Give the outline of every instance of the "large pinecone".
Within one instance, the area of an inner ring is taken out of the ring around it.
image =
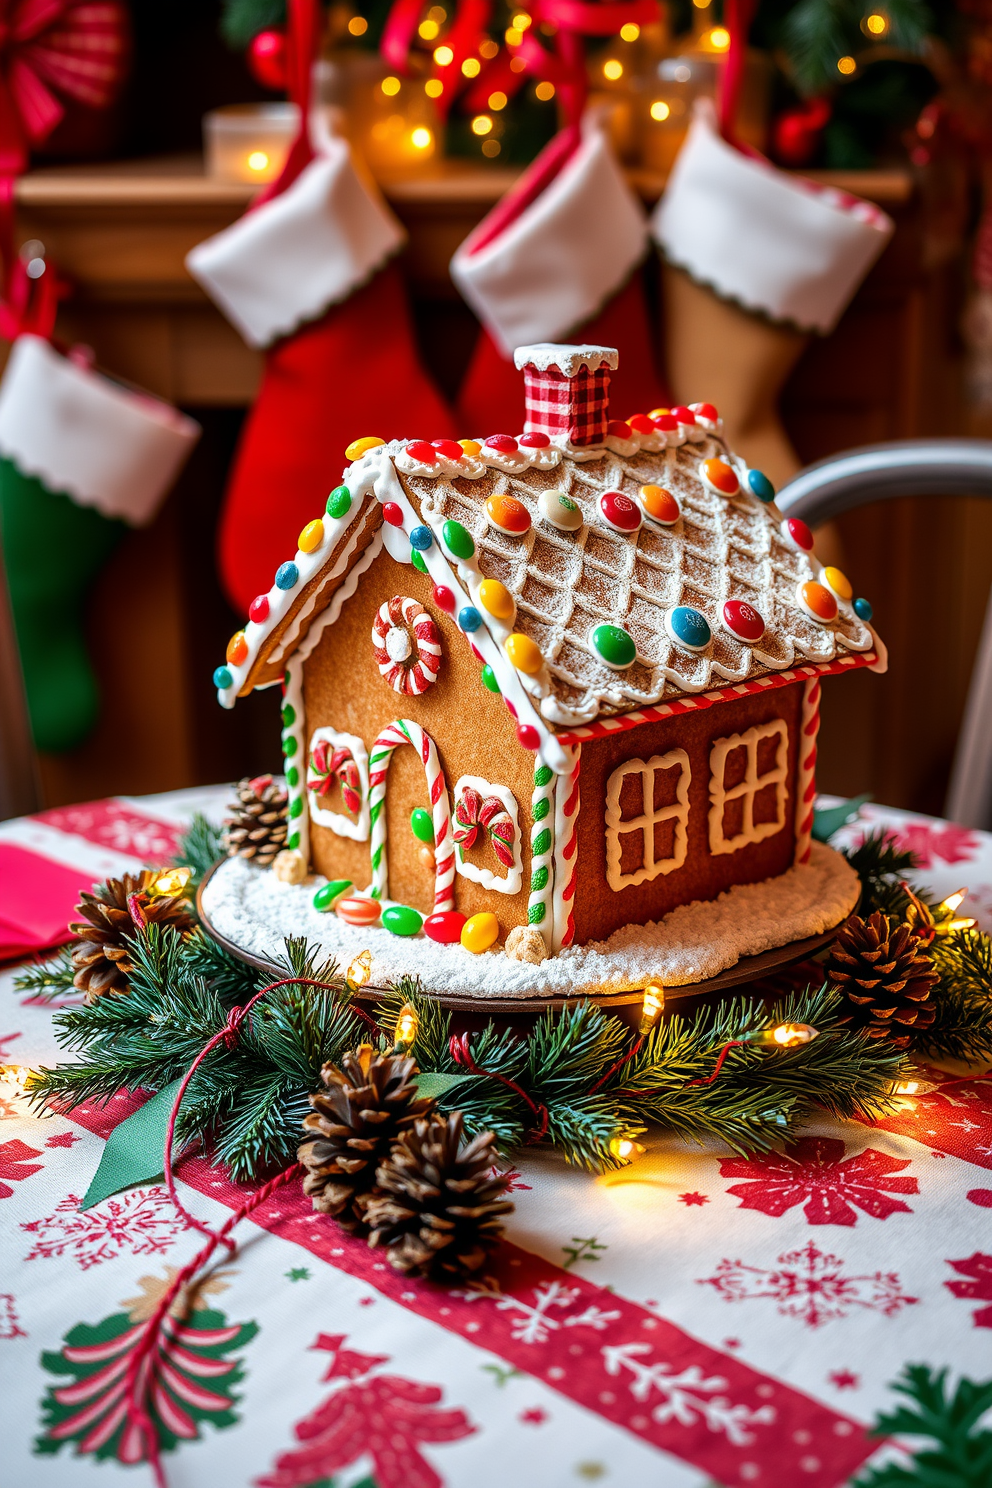
[[[144,923],[174,927],[184,934],[194,929],[195,921],[188,902],[180,896],[162,895],[149,896],[148,889],[162,871],[153,869],[107,881],[92,893],[82,892],[75,912],[84,918],[69,925],[70,932],[79,937],[79,943],[72,947],[73,984],[84,992],[88,1004],[105,993],[125,993],[133,966],[130,959],[132,939],[139,929],[128,907],[129,896],[137,895],[140,916]]]
[[[228,856],[240,856],[250,859],[260,867],[268,867],[286,844],[288,829],[288,796],[285,788],[275,783],[271,774],[252,778],[244,777],[236,786],[237,800],[230,806],[231,815],[226,818],[223,833],[223,844]]]
[[[378,1168],[398,1136],[433,1108],[433,1100],[418,1098],[414,1079],[418,1072],[415,1062],[405,1055],[375,1054],[371,1045],[365,1044],[343,1056],[340,1069],[329,1062],[320,1070],[324,1087],[308,1097],[313,1111],[304,1118],[303,1126],[309,1134],[298,1148],[297,1159],[308,1169],[302,1188],[312,1199],[314,1210],[333,1216],[347,1230],[364,1232],[364,1215]]]
[[[500,1238],[503,1216],[513,1210],[513,1204],[504,1198],[507,1177],[493,1173],[496,1155],[494,1134],[486,1131],[465,1142],[460,1111],[445,1117],[436,1112],[429,1120],[421,1120],[401,1135],[376,1174],[379,1191],[366,1207],[370,1246],[386,1245],[388,1261],[400,1272],[451,1283],[476,1276]]]
[[[931,993],[938,976],[919,936],[910,926],[876,911],[866,920],[854,915],[833,944],[824,968],[829,979],[841,993],[848,1007],[843,1021],[874,1039],[885,1039],[895,1048],[907,1048],[914,1033],[929,1026],[936,1016]]]

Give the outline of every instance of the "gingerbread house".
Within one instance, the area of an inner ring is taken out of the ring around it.
[[[618,353],[607,347],[539,345],[519,348],[514,359],[525,380],[527,417],[524,433],[462,440],[356,441],[342,479],[231,643],[214,680],[224,707],[254,688],[280,685],[291,836],[313,873],[305,892],[328,910],[340,894],[374,901],[368,912],[400,906],[416,914],[389,916],[356,934],[456,941],[463,918],[494,913],[502,939],[518,925],[539,931],[549,957],[658,921],[681,907],[781,876],[809,860],[820,680],[827,673],[884,665],[884,651],[843,573],[818,564],[806,525],[780,515],[769,480],[728,449],[716,409],[703,403],[611,419],[609,384]]]

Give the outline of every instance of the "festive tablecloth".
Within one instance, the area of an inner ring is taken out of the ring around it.
[[[992,1317],[992,1085],[966,1081],[921,1098],[875,1126],[819,1120],[780,1154],[748,1161],[654,1133],[645,1156],[627,1169],[597,1179],[533,1148],[518,1159],[512,1183],[515,1206],[491,1290],[453,1293],[400,1278],[371,1250],[310,1211],[297,1186],[279,1191],[240,1228],[241,1249],[211,1274],[186,1322],[172,1331],[160,1411],[168,1424],[164,1462],[172,1488],[352,1488],[563,1488],[597,1482],[632,1488],[700,1488],[705,1485],[832,1488],[902,1448],[867,1435],[877,1412],[893,1408],[892,1384],[907,1363],[926,1363],[978,1381],[990,1375]],[[7,1488],[150,1482],[147,1465],[118,1460],[128,1346],[170,1277],[200,1246],[155,1183],[78,1210],[108,1133],[127,1105],[37,1118],[11,1083],[0,1086],[0,1190],[7,1262],[0,1288],[0,1344],[5,1412],[2,1479]],[[76,874],[97,878],[168,858],[193,808],[219,819],[226,792],[220,789],[68,807],[0,825],[9,883],[20,852],[44,856],[53,867],[53,904]],[[967,884],[966,912],[992,929],[992,837],[921,817],[870,806],[840,841],[883,822],[920,856],[920,880],[943,895]],[[56,1062],[51,1007],[15,990],[11,968],[1,974],[0,1060],[32,1066]],[[200,1157],[180,1164],[182,1202],[210,1223],[220,1223],[245,1194]]]

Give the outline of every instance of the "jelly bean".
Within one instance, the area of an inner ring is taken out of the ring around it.
[[[413,566],[419,571],[425,574],[428,573],[427,565],[421,553],[415,549],[411,549],[411,561]]]
[[[482,626],[482,617],[478,609],[474,606],[464,606],[458,613],[457,620],[458,627],[467,633],[473,633]]]
[[[477,457],[481,450],[481,444],[477,441],[469,439],[463,439],[458,442],[463,453],[467,456],[471,458]]]
[[[616,420],[610,420],[607,425],[607,435],[626,441],[630,440],[632,431],[630,426],[626,421]]]
[[[218,666],[213,673],[213,684],[219,690],[224,690],[232,686],[233,678],[231,671],[225,666]]]
[[[517,440],[513,437],[506,434],[495,434],[485,439],[484,445],[489,448],[502,453],[515,453],[518,448]]]
[[[717,410],[712,404],[703,402],[690,405],[691,409],[697,416],[714,423],[718,421],[719,416]]]
[[[621,492],[614,490],[607,490],[600,495],[598,503],[599,511],[603,519],[610,528],[621,533],[630,534],[638,530],[642,521],[642,513],[637,504]]]
[[[486,951],[497,941],[499,933],[499,923],[494,913],[482,912],[468,918],[462,926],[459,939],[463,947],[474,954],[479,954]]]
[[[699,473],[704,485],[722,495],[731,496],[737,494],[740,488],[738,476],[732,467],[723,460],[714,458],[703,461],[699,468]]]
[[[583,515],[578,505],[560,490],[550,489],[541,493],[538,503],[542,517],[558,529],[566,531],[577,531],[583,524]]]
[[[341,879],[328,882],[321,886],[314,895],[313,904],[316,909],[323,912],[332,910],[354,885],[350,880]]]
[[[453,440],[445,438],[431,441],[434,448],[443,456],[452,460],[460,460],[465,452],[460,444]]]
[[[765,631],[765,623],[760,614],[747,602],[736,600],[727,600],[723,607],[723,622],[726,629],[739,640],[752,644],[760,640]]]
[[[673,432],[677,430],[679,426],[679,421],[670,412],[661,412],[656,415],[652,415],[652,421],[656,429],[663,432]]]
[[[853,608],[856,615],[866,624],[871,621],[873,614],[873,608],[870,602],[866,599],[860,597],[853,600]]]
[[[670,638],[686,649],[693,651],[702,651],[711,641],[711,632],[708,620],[697,610],[688,606],[676,606],[665,615],[665,625]]]
[[[636,414],[629,417],[626,422],[633,431],[639,434],[650,435],[655,432],[655,426],[653,421],[650,417],[640,414]]]
[[[390,525],[399,528],[403,526],[403,514],[399,505],[394,502],[386,502],[383,506],[383,516],[385,521]]]
[[[420,864],[429,872],[433,873],[436,868],[436,861],[434,852],[429,846],[423,845],[417,851],[417,857]]]
[[[295,563],[287,561],[278,568],[275,577],[275,586],[285,591],[291,590],[297,583],[299,579],[299,571]]]
[[[515,612],[515,601],[510,593],[501,582],[493,579],[485,579],[481,584],[479,590],[479,599],[483,607],[496,618],[507,622],[511,621]]]
[[[295,788],[299,782],[299,772],[296,766],[291,765],[285,772],[288,785],[292,788]]]
[[[524,434],[519,439],[518,444],[523,448],[547,448],[550,444],[550,440],[548,435],[539,431],[533,431]]]
[[[475,553],[475,544],[471,535],[462,524],[454,520],[446,520],[443,525],[442,533],[445,546],[456,559],[469,560]]]
[[[433,821],[430,813],[422,807],[413,808],[410,820],[411,829],[415,837],[421,842],[433,845],[435,840]]]
[[[350,509],[352,500],[350,490],[343,485],[334,489],[327,498],[326,509],[327,514],[335,519],[340,519],[346,515]]]
[[[466,917],[458,911],[451,910],[430,915],[424,920],[423,927],[425,935],[433,941],[442,944],[457,944],[460,940],[461,932],[466,922]]]
[[[636,658],[636,649],[634,641],[627,631],[621,627],[610,624],[601,624],[594,628],[591,638],[593,649],[601,661],[613,670],[623,670],[632,665]]]
[[[487,664],[483,666],[481,677],[482,682],[485,688],[492,693],[499,694],[501,690],[495,674],[491,666]]]
[[[301,532],[298,539],[298,549],[305,553],[312,553],[321,545],[324,535],[323,521],[318,518],[307,524]]]
[[[529,637],[520,633],[514,633],[508,637],[504,643],[504,649],[512,665],[518,670],[528,675],[535,675],[541,671],[544,665],[544,657],[538,645]]]
[[[774,500],[775,489],[768,477],[760,470],[752,469],[747,472],[747,483],[752,493],[763,503],[768,504]]]
[[[248,656],[248,645],[243,631],[239,631],[232,636],[228,643],[226,651],[226,660],[234,666],[240,666]]]
[[[654,421],[661,417],[670,415],[671,410],[667,408],[663,408],[659,407],[649,412],[648,416]]]
[[[433,544],[434,538],[430,528],[425,525],[418,525],[413,528],[410,533],[411,546],[417,551],[424,552],[430,549]]]
[[[681,425],[691,426],[696,423],[696,419],[692,409],[683,405],[673,407],[670,411],[672,415]]]
[[[813,536],[807,524],[799,518],[785,518],[781,524],[780,531],[785,543],[795,550],[807,554],[813,551]]]
[[[379,438],[366,436],[353,441],[346,447],[345,458],[350,461],[355,461],[372,449],[383,445],[386,442]]]
[[[377,900],[363,897],[346,897],[339,900],[334,909],[339,918],[351,925],[365,927],[375,924],[380,919],[381,907]]]
[[[679,503],[672,493],[665,488],[652,484],[646,484],[640,488],[640,502],[646,516],[659,525],[670,526],[677,522],[681,514]]]
[[[844,573],[836,567],[828,566],[823,569],[821,576],[824,583],[835,596],[839,600],[850,602],[853,596],[853,587]]]
[[[262,624],[268,618],[270,606],[268,596],[264,594],[256,597],[249,606],[249,619],[256,624]]]
[[[413,936],[419,932],[423,924],[423,917],[413,908],[401,905],[394,905],[382,911],[382,923],[384,928],[394,935],[405,937]]]
[[[799,605],[810,618],[821,624],[828,624],[836,619],[838,612],[837,602],[833,594],[823,585],[815,581],[807,581],[799,584],[797,588],[797,597]]]
[[[523,748],[530,751],[536,751],[540,746],[540,736],[536,728],[531,725],[518,725],[516,732],[518,741]]]
[[[490,523],[500,531],[513,536],[522,536],[530,529],[531,523],[530,513],[525,505],[515,498],[503,495],[491,495],[486,502],[486,510]]]
[[[436,465],[439,461],[439,453],[429,442],[422,440],[417,440],[407,444],[405,452],[411,459],[420,463],[431,465]]]
[[[433,591],[433,599],[435,604],[447,613],[453,613],[456,602],[455,595],[449,587],[442,585],[435,585]]]
[[[287,703],[283,707],[281,711],[281,716],[282,722],[285,727],[290,727],[296,720],[296,712],[292,705]]]

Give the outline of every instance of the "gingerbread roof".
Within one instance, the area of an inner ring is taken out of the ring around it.
[[[580,445],[533,430],[534,403],[528,398],[529,432],[477,441],[361,443],[343,477],[344,497],[332,492],[326,517],[304,530],[296,558],[279,569],[274,589],[254,603],[260,616],[233,640],[228,666],[217,673],[220,701],[230,707],[236,694],[279,679],[287,656],[304,642],[312,620],[331,604],[338,610],[383,542],[400,561],[416,561],[433,578],[437,602],[452,615],[514,709],[523,743],[542,748],[554,734],[623,713],[782,675],[801,665],[833,670],[840,663],[884,665],[884,651],[869,625],[870,607],[854,598],[844,574],[818,564],[805,524],[781,517],[769,481],[728,449],[716,411],[705,403],[608,424],[596,443]]]

